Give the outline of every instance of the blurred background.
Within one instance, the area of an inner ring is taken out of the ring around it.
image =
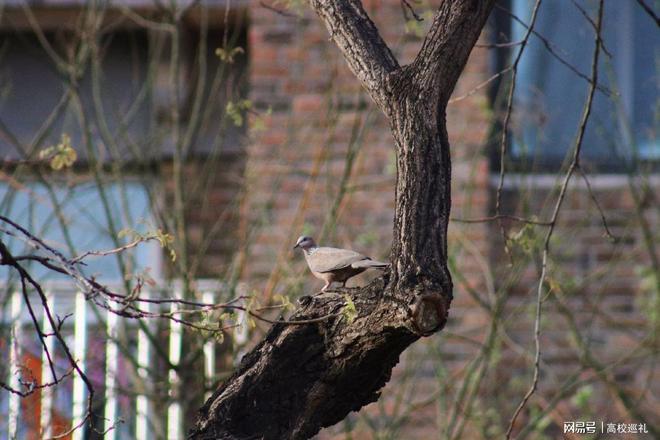
[[[379,259],[388,259],[394,214],[395,152],[389,126],[350,71],[325,30],[303,1],[0,0],[0,212],[72,259],[86,251],[119,248],[137,237],[160,236],[125,251],[86,259],[85,273],[121,292],[194,301],[219,304],[241,296],[249,308],[273,319],[290,309],[300,295],[317,292],[322,284],[308,273],[303,257],[291,249],[298,235],[313,235],[320,244],[351,248]],[[319,439],[501,439],[534,374],[536,302],[545,234],[571,158],[590,82],[597,2],[590,0],[501,0],[487,24],[450,101],[447,117],[453,164],[452,215],[449,246],[455,295],[446,329],[409,347],[379,400],[318,435]],[[580,169],[571,180],[550,242],[538,341],[541,353],[538,387],[512,428],[517,438],[600,438],[609,424],[625,424],[629,438],[654,438],[660,431],[660,385],[658,363],[660,306],[658,141],[660,40],[657,3],[606,0],[598,85],[581,153]],[[61,331],[95,388],[92,423],[66,434],[65,438],[180,439],[192,424],[196,410],[271,325],[241,312],[196,311],[189,322],[218,325],[213,333],[167,319],[122,319],[86,299],[66,276],[26,262],[47,293],[51,309],[63,320]],[[0,439],[36,439],[64,433],[83,421],[88,392],[53,338],[47,338],[62,382],[22,397],[0,388]],[[53,380],[15,273],[0,267],[0,381],[21,390]],[[437,2],[408,2],[393,0],[371,0],[362,2],[402,65],[415,57]],[[595,421],[599,435],[564,435],[564,422]],[[15,255],[33,252],[3,224],[0,237]],[[35,320],[48,326],[37,296],[33,298]],[[153,310],[173,312],[177,305],[152,304]],[[349,281],[352,286],[368,282],[373,273]],[[526,36],[536,6],[533,32]]]

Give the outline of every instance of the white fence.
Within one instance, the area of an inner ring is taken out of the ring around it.
[[[182,410],[179,387],[180,379],[175,369],[168,369],[166,385],[169,396],[166,413],[167,421],[157,430],[153,416],[153,383],[149,378],[156,348],[167,350],[169,364],[177,366],[182,358],[182,324],[172,320],[160,321],[170,328],[165,340],[157,338],[157,348],[146,333],[159,324],[156,319],[141,320],[147,330],[136,320],[124,319],[92,304],[70,283],[45,283],[44,288],[47,293],[49,309],[61,318],[70,314],[62,328],[79,367],[96,385],[100,380],[105,391],[103,397],[96,396],[94,401],[104,403],[102,427],[95,424],[96,429],[107,431],[103,438],[111,440],[126,438],[149,440],[156,438],[179,439],[184,438]],[[48,438],[63,431],[54,432],[55,403],[59,405],[69,426],[76,426],[82,422],[87,410],[87,389],[80,375],[74,372],[71,379],[70,395],[56,387],[47,387],[30,397],[38,400],[38,415],[28,414],[19,395],[0,389],[0,414],[7,414],[5,427],[0,420],[0,439],[20,439],[34,434],[35,426],[28,426],[26,420],[38,421],[39,438]],[[7,349],[0,357],[8,356],[4,370],[8,375],[1,379],[15,389],[25,390],[25,383],[31,380],[39,384],[53,382],[45,349],[33,342],[36,334],[21,291],[5,290],[9,296],[2,321],[9,339],[4,341]],[[121,352],[120,329],[126,335],[131,335],[135,354],[133,361],[134,379],[120,385],[118,378],[128,364]],[[202,303],[211,304],[227,299],[218,282],[196,281],[196,291],[202,292]],[[204,371],[207,381],[211,381],[216,373],[215,340],[205,341],[203,348]],[[25,341],[33,338],[31,358],[40,364],[40,377],[24,378],[26,354],[29,350]],[[143,290],[139,297],[182,298],[180,284],[175,283],[172,288],[147,291]],[[45,334],[50,332],[50,325],[35,294],[32,303],[38,311]],[[246,325],[242,325],[232,334],[236,345],[243,345],[247,340]],[[98,365],[92,366],[92,350],[98,361],[98,352],[104,353],[102,372],[96,371]],[[44,338],[50,354],[57,352],[55,337]],[[72,440],[82,440],[86,434],[84,428],[72,432]],[[90,337],[92,331],[105,346],[98,351]],[[119,401],[129,402],[130,411],[119,411]],[[166,308],[173,312],[180,305],[168,302]],[[120,418],[126,422],[123,426],[116,423]],[[144,310],[149,306],[142,302],[140,308]],[[152,311],[160,305],[150,304]],[[137,387],[128,393],[127,388]],[[63,403],[71,408],[61,408]]]

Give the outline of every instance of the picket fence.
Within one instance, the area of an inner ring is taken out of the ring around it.
[[[93,313],[93,306],[73,284],[68,282],[51,282],[44,284],[50,310],[60,317],[71,315],[65,322],[65,327],[73,327],[73,341],[70,347],[73,355],[83,373],[88,374],[88,336],[91,329],[105,328],[104,405],[103,413],[105,434],[103,439],[116,440],[129,436],[137,440],[150,440],[156,437],[151,419],[153,403],[147,393],[134,396],[134,411],[130,434],[116,428],[115,422],[123,415],[118,414],[118,399],[122,397],[117,380],[121,357],[117,339],[119,325],[130,326],[137,334],[136,360],[138,365],[137,372],[144,383],[148,383],[147,368],[151,362],[154,348],[145,331],[133,320],[122,319],[115,314],[99,308]],[[21,342],[30,332],[34,334],[33,325],[21,291],[4,289],[9,293],[8,312],[2,318],[6,328],[10,328],[9,339],[4,345],[8,347],[8,358],[4,369],[9,375],[2,379],[14,389],[25,389],[20,366],[24,348]],[[2,390],[6,414],[5,435],[0,431],[0,439],[39,438],[49,438],[59,433],[53,431],[54,397],[55,387],[45,387],[37,394],[39,413],[39,433],[26,433],[26,427],[21,425],[21,416],[25,421],[27,414],[21,414],[21,396]],[[176,396],[179,378],[175,369],[170,369],[168,375],[169,400],[165,436],[168,440],[178,440],[185,437],[183,430],[182,407]],[[69,426],[77,426],[82,422],[87,406],[87,389],[80,375],[74,371],[72,378],[71,409],[65,412],[70,413]],[[169,333],[167,345],[170,365],[178,365],[182,355],[182,324],[168,319]],[[222,283],[200,280],[195,283],[197,291],[202,292],[202,302],[212,305],[217,298],[224,297]],[[216,370],[215,341],[209,340],[203,347],[205,378],[209,381],[213,378]],[[163,289],[142,290],[140,297],[181,298],[181,283],[176,282]],[[41,349],[41,377],[36,379],[37,384],[51,383],[53,379],[45,350]],[[30,293],[34,309],[39,309],[39,315],[45,334],[51,331],[49,321],[41,311],[40,302],[36,294]],[[247,342],[247,325],[236,327],[232,336],[238,346]],[[74,440],[84,440],[85,429],[77,429],[68,437]],[[55,353],[55,337],[48,337],[44,339],[50,353]],[[140,308],[144,310],[153,310],[160,305],[141,303]],[[179,305],[170,303],[165,306],[170,311],[175,311]],[[155,320],[149,320],[144,323],[152,327]],[[246,318],[239,315],[239,320]]]

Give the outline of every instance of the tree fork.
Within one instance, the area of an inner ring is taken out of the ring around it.
[[[494,0],[455,0],[442,2],[435,15],[428,34],[415,60],[408,66],[400,67],[358,0],[310,0],[310,6],[317,12],[353,72],[390,121],[397,154],[396,205],[390,271],[363,288],[340,289],[306,300],[288,320],[302,321],[327,317],[321,321],[299,325],[283,323],[274,324],[264,339],[242,361],[236,372],[218,388],[199,411],[196,423],[189,436],[193,439],[305,439],[340,421],[349,413],[377,400],[403,350],[420,337],[432,334],[444,327],[452,297],[452,283],[447,264],[447,230],[451,201],[451,174],[450,153],[445,114],[449,97],[494,4]],[[357,313],[354,317],[341,313],[346,304],[345,296],[350,297]]]

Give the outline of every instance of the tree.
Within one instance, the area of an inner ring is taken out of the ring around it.
[[[464,0],[443,2],[436,12],[430,29],[414,62],[406,66],[400,66],[359,1],[310,0],[310,4],[323,22],[355,75],[389,121],[396,145],[397,165],[396,205],[390,271],[364,288],[348,289],[307,299],[288,321],[275,324],[261,343],[246,355],[238,370],[216,390],[200,410],[196,426],[189,436],[196,439],[219,438],[310,438],[321,428],[339,422],[350,412],[378,399],[379,391],[388,380],[401,352],[420,337],[433,334],[444,327],[452,298],[452,281],[447,265],[447,230],[450,208],[451,164],[445,114],[450,95],[495,1]]]
[[[649,118],[636,126],[642,105],[629,115],[623,104],[642,89],[653,102],[653,87],[619,88],[606,69],[629,72],[646,66],[647,52],[635,51],[633,64],[621,40],[651,40],[658,18],[643,2],[607,3],[609,18],[635,13],[633,39],[628,22],[603,18],[604,1],[536,2],[499,2],[491,16],[494,30],[475,52],[448,105],[446,99],[482,24],[468,2],[441,6],[434,22],[435,7],[423,5],[417,15],[406,1],[364,2],[374,21],[391,24],[380,35],[397,43],[388,50],[358,3],[313,4],[365,87],[358,94],[317,25],[304,16],[261,4],[250,10],[250,27],[244,3],[178,2],[139,9],[88,2],[53,31],[48,8],[5,8],[0,25],[21,18],[3,41],[0,110],[0,271],[6,275],[0,289],[0,352],[9,359],[0,369],[0,406],[10,408],[0,427],[45,437],[76,431],[94,436],[183,438],[208,394],[230,375],[247,344],[268,335],[207,404],[192,435],[199,438],[303,438],[344,417],[344,421],[326,432],[410,439],[423,428],[447,439],[557,436],[566,427],[566,414],[579,414],[582,420],[635,421],[654,435],[653,362],[658,351],[658,272],[654,163],[648,160],[649,145],[658,146]],[[390,189],[393,184],[398,151],[398,202],[392,270],[364,289],[342,289],[302,300],[301,307],[288,320],[273,321],[311,279],[298,259],[291,259],[290,238],[313,227],[323,241],[348,243],[383,260],[391,220]],[[590,173],[604,171],[588,156],[595,147],[619,164],[624,182],[589,185]],[[54,103],[29,80],[36,70],[16,61],[28,51],[53,67],[33,76],[63,95]],[[70,419],[56,417],[51,396],[71,380],[78,391]],[[96,335],[90,355],[66,335],[89,329]],[[553,175],[535,161],[535,150],[555,156],[566,151],[563,164],[550,162]],[[165,266],[136,254],[161,245],[168,257]],[[605,143],[585,140],[584,158],[580,153],[587,121]],[[419,17],[434,25],[416,61],[411,61],[424,37]],[[445,107],[455,170],[450,179]],[[119,367],[134,377],[127,385],[118,381],[114,372]],[[451,229],[447,237],[449,183],[453,186]],[[456,295],[448,328],[441,333],[454,288]],[[95,235],[80,233],[85,219],[95,221]],[[249,64],[250,94],[239,86]],[[411,64],[400,68],[391,53],[401,53]],[[573,93],[564,93],[564,79],[575,79]],[[398,146],[389,151],[388,121]],[[20,107],[44,109],[27,118]],[[548,33],[559,16],[563,32]],[[616,122],[603,127],[604,108]],[[487,169],[499,165],[499,185]],[[556,97],[559,89],[562,105],[543,107]],[[495,73],[485,66],[495,51]],[[131,71],[132,82],[112,80]],[[120,83],[125,94],[103,88]],[[566,69],[557,78],[547,65]],[[377,398],[377,404],[343,417]],[[529,64],[540,70],[530,79]]]

